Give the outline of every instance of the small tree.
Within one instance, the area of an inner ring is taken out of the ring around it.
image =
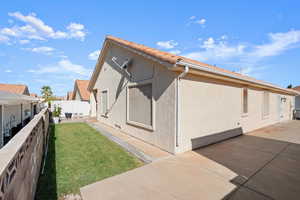
[[[55,117],[59,117],[61,114],[61,107],[55,107],[54,111],[53,112],[53,116]]]
[[[52,90],[50,86],[44,86],[41,88],[41,92],[42,96],[45,100],[45,101],[49,101],[50,99],[53,95],[53,94]]]
[[[290,84],[286,87],[290,89],[292,88],[292,84]]]

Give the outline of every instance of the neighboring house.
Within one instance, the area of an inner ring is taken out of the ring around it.
[[[65,101],[61,100],[62,101],[52,101],[51,104],[51,109],[54,111],[55,107],[59,107],[62,109],[61,112],[61,117],[65,117],[67,113],[71,113],[72,114],[72,118],[82,117],[91,115],[90,102],[90,93],[87,89],[89,82],[88,80],[76,80],[74,84],[74,88],[73,92],[69,92],[67,93],[67,97]]]
[[[89,80],[75,80],[75,82],[74,87],[72,100],[87,101],[91,100],[90,99],[90,93],[87,88],[89,84]]]
[[[28,96],[30,95],[28,87],[26,85],[18,84],[6,84],[0,83],[0,91],[5,91],[18,94],[24,95],[28,95]]]
[[[37,98],[38,96],[38,95],[34,93],[30,93],[30,96],[33,97]]]
[[[35,114],[39,113],[40,109],[39,104],[39,99],[32,97],[28,95],[23,95],[4,91],[0,91],[0,148],[5,144],[23,127],[33,118]]]
[[[122,130],[124,132],[174,154],[200,147],[269,125],[292,118],[293,100],[296,93],[292,90],[287,89],[246,76],[190,59],[164,52],[138,44],[114,37],[108,36],[105,41],[88,87],[89,91],[97,97],[93,106],[96,110],[98,121]]]
[[[74,88],[72,96],[72,100],[76,100],[88,102],[90,105],[89,115],[93,117],[97,116],[96,115],[96,100],[95,91],[91,92],[88,90],[89,80],[76,80],[74,86]]]

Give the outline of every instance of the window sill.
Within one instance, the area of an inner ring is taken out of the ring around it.
[[[154,131],[154,127],[152,126],[147,125],[137,122],[131,121],[127,121],[126,123],[133,126],[140,128],[142,128],[146,130],[152,131],[153,132]]]

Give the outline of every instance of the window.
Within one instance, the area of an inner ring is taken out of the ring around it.
[[[262,112],[264,118],[265,117],[269,115],[269,92],[266,92],[266,90],[263,94],[263,108]]]
[[[128,85],[127,98],[128,102],[127,103],[127,122],[130,124],[153,130],[153,109],[152,88],[152,83],[143,83],[145,84],[140,84],[129,86]]]
[[[106,90],[104,91],[102,91],[101,94],[101,114],[106,116],[108,111],[108,91]]]
[[[243,88],[242,93],[242,112],[243,114],[247,114],[248,112],[248,90],[247,88]]]
[[[31,113],[30,109],[28,109],[24,110],[24,112],[25,118],[30,117]]]

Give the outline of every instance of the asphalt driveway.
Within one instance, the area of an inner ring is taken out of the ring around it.
[[[244,200],[267,199],[296,199],[300,199],[300,144],[296,144],[300,141],[300,121],[294,121],[287,123],[283,123],[253,132],[249,134],[238,137],[218,143],[194,151],[228,168],[239,175],[230,181],[239,187],[232,192],[223,199],[233,200],[240,199]]]

